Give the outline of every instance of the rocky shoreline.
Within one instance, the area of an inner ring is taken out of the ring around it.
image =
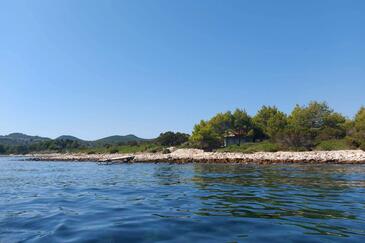
[[[123,162],[125,157],[133,157],[128,163],[154,162],[183,163],[188,163],[192,162],[199,163],[258,163],[262,164],[283,163],[331,163],[352,164],[365,163],[365,152],[361,150],[324,151],[296,152],[260,152],[251,154],[237,153],[207,152],[196,149],[178,149],[168,154],[156,153],[117,154],[84,154],[80,153],[52,154],[29,154],[27,160],[38,161],[92,161],[97,162],[108,161]]]

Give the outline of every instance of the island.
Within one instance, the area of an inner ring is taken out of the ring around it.
[[[194,126],[191,134],[170,131],[161,133],[156,139],[144,139],[134,135],[118,136],[112,136],[92,141],[83,140],[73,136],[65,135],[53,139],[16,133],[5,136],[0,136],[0,154],[15,154],[26,155],[27,160],[52,161],[94,161],[107,164],[116,163],[151,162],[185,163],[189,162],[204,163],[324,163],[365,163],[365,108],[361,107],[354,118],[348,118],[329,107],[326,102],[311,102],[304,106],[296,105],[290,114],[286,114],[274,106],[263,106],[254,116],[250,116],[244,109],[238,109],[217,114],[208,120],[202,120]]]

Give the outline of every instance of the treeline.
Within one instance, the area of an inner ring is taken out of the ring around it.
[[[145,141],[133,141],[113,143],[108,143],[92,144],[81,141],[68,139],[57,139],[18,145],[8,145],[0,144],[0,154],[25,154],[42,152],[55,152],[59,153],[72,152],[101,153],[123,153],[146,152],[163,152],[165,147],[178,146],[185,143],[189,140],[189,134],[168,131],[170,132],[161,133],[156,139]]]
[[[233,112],[219,113],[207,121],[202,120],[199,124],[195,125],[190,140],[191,146],[207,150],[211,150],[219,148],[223,146],[225,136],[232,134],[240,140],[256,142],[264,140],[279,146],[282,150],[314,150],[318,145],[326,143],[329,144],[341,141],[349,148],[357,149],[358,148],[365,150],[365,108],[363,107],[359,110],[354,119],[349,119],[332,109],[324,102],[311,102],[305,106],[297,105],[290,114],[286,114],[274,106],[263,106],[252,118],[245,110],[237,109]]]
[[[156,139],[145,141],[132,141],[120,143],[89,144],[78,140],[60,139],[17,145],[0,145],[0,154],[23,154],[41,152],[61,152],[110,153],[159,152],[168,151],[167,147],[186,147],[203,149],[209,151],[223,148],[225,136],[233,136],[242,144],[229,147],[224,151],[240,151],[244,152],[290,150],[298,151],[315,150],[356,149],[365,149],[365,107],[360,108],[354,118],[350,119],[335,111],[324,102],[311,102],[307,105],[303,106],[296,105],[290,114],[286,114],[274,106],[263,106],[254,116],[250,116],[245,110],[237,109],[232,112],[219,113],[207,121],[203,120],[194,126],[192,134],[169,132],[161,133]],[[243,149],[253,145],[255,149]]]
[[[66,140],[51,140],[39,142],[29,143],[31,144],[13,145],[1,145],[0,143],[0,154],[24,154],[38,152],[66,152],[83,147],[84,145],[78,141],[65,139]]]

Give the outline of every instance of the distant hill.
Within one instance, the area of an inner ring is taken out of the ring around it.
[[[89,141],[83,140],[74,136],[68,135],[63,135],[61,136],[56,138],[55,140],[64,140],[75,141],[84,146],[92,146],[93,144],[94,143]]]
[[[63,135],[61,136],[56,138],[55,140],[64,140],[79,141],[85,141],[74,136],[68,135]]]
[[[149,141],[146,139],[140,138],[134,135],[130,134],[131,135],[122,136],[118,135],[107,137],[93,141],[88,141],[80,139],[74,136],[68,135],[63,135],[53,140],[67,140],[76,141],[84,145],[91,146],[95,146],[107,144],[114,144],[125,143],[134,141],[138,142],[145,141]],[[19,133],[13,133],[5,136],[0,136],[0,145],[27,145],[40,142],[47,141],[51,141],[52,139],[44,137],[36,136],[30,136],[25,134]]]
[[[44,137],[36,136],[30,136],[25,134],[19,133],[11,133],[11,134],[3,136],[0,136],[0,144],[7,145],[27,145],[33,143],[51,140],[52,139]]]
[[[130,135],[122,136],[117,135],[113,136],[106,137],[98,140],[93,141],[93,143],[98,144],[114,144],[131,142],[136,141],[136,142],[147,141],[147,139],[143,139],[131,134]]]

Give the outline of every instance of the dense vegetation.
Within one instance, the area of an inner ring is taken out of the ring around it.
[[[12,134],[9,136],[3,136],[3,143],[0,142],[0,154],[17,154],[38,153],[40,152],[45,153],[60,152],[58,153],[73,152],[81,152],[90,154],[101,153],[125,153],[148,152],[164,152],[166,147],[175,146],[179,146],[188,141],[190,135],[182,133],[167,132],[165,133],[161,133],[158,138],[151,140],[142,139],[132,135],[122,136],[113,136],[93,141],[86,141],[70,136],[62,136],[54,140],[46,138],[35,140],[33,136],[29,136],[22,134]]]
[[[365,107],[361,108],[353,119],[349,119],[331,109],[325,102],[312,102],[305,106],[296,106],[290,114],[286,114],[274,106],[264,106],[252,117],[245,110],[237,109],[232,112],[219,113],[207,121],[203,120],[194,126],[192,135],[170,132],[161,133],[158,138],[150,140],[141,139],[133,135],[121,136],[113,136],[90,142],[70,136],[62,136],[54,140],[46,138],[29,136],[22,134],[11,134],[7,136],[0,136],[0,154],[21,154],[43,152],[82,152],[91,154],[96,153],[125,153],[148,152],[168,152],[167,148],[172,146],[177,147],[189,147],[230,152],[237,151],[246,153],[264,151],[292,150],[296,151],[317,150],[365,149]],[[234,136],[238,139],[239,145],[224,146],[224,139],[227,135]]]
[[[277,107],[263,106],[253,118],[244,110],[238,109],[232,112],[219,113],[207,121],[202,121],[194,127],[190,141],[191,145],[195,147],[207,150],[211,150],[223,147],[224,137],[229,134],[233,134],[240,139],[253,142],[221,149],[221,151],[242,151],[244,152],[286,150],[327,150],[359,148],[365,149],[365,107],[361,108],[353,120],[347,118],[331,109],[325,102],[312,102],[305,106],[301,106],[297,105],[289,115],[279,111]]]

